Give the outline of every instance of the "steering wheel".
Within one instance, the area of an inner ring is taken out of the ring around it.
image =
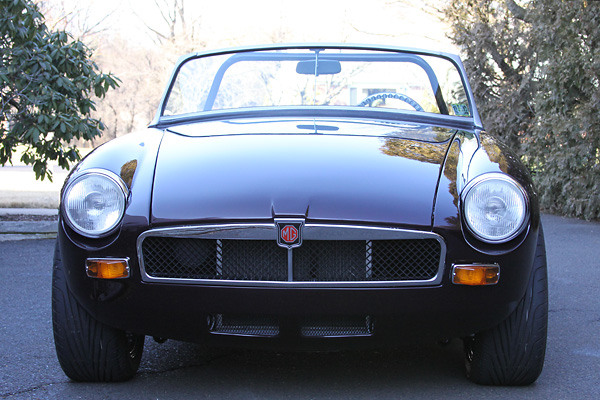
[[[400,93],[386,92],[379,93],[375,93],[367,97],[357,105],[361,107],[370,106],[376,100],[397,99],[405,102],[411,106],[417,111],[424,112],[424,109],[414,100],[408,96]]]

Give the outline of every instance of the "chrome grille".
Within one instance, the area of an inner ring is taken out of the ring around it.
[[[159,229],[146,232],[138,238],[138,252],[143,280],[151,282],[202,284],[235,285],[241,282],[248,286],[275,285],[323,286],[331,285],[340,286],[407,286],[440,283],[446,246],[440,236],[432,233],[385,228],[370,228],[349,226],[307,225],[303,229],[304,241],[300,247],[289,249],[279,247],[275,241],[276,229],[274,225],[259,224],[255,225],[220,225]]]

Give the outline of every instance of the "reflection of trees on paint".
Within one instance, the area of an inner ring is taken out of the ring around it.
[[[443,161],[449,141],[456,131],[438,127],[432,127],[418,128],[408,127],[391,133],[389,138],[385,138],[381,150],[385,154],[391,156],[397,156],[423,162],[439,164]]]
[[[131,188],[133,177],[137,168],[137,160],[134,159],[124,164],[121,168],[120,175],[123,180],[126,184],[128,188]]]
[[[418,141],[411,139],[390,138],[386,139],[381,149],[383,153],[392,156],[396,156],[427,163],[434,164],[444,164],[443,175],[446,179],[440,179],[440,185],[447,183],[446,189],[452,197],[454,206],[458,209],[458,205],[459,197],[457,189],[457,166],[460,154],[459,149],[459,142],[455,141],[449,144],[450,137],[444,141],[430,142]],[[451,225],[455,225],[458,220],[458,214],[456,217],[448,218],[445,220]],[[444,162],[444,157],[448,157],[445,163]],[[445,187],[440,186],[440,191]],[[449,130],[445,130],[447,136]],[[441,131],[439,136],[443,137]],[[447,148],[450,144],[450,149]]]
[[[453,199],[453,203],[458,210],[458,205],[459,197],[457,185],[457,167],[460,154],[459,147],[459,142],[455,141],[450,148],[447,155],[447,159],[444,168],[443,173],[444,177],[448,180],[448,192],[452,195]]]
[[[481,135],[480,139],[481,145],[491,161],[498,164],[500,170],[506,173],[508,172],[508,162],[506,157],[510,154],[504,146],[501,147],[500,143],[496,141],[493,137],[486,135]]]
[[[433,143],[402,139],[386,139],[383,147],[382,145],[382,152],[387,155],[394,156],[398,156],[404,158],[428,163],[437,164],[442,162],[446,151],[447,145],[446,143]]]

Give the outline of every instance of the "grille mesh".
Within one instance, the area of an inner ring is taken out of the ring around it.
[[[222,273],[220,277],[214,279],[239,280],[276,281],[283,281],[287,280],[287,250],[276,245],[271,241],[255,240],[219,240],[219,245],[218,250],[222,250],[222,264],[221,262]]]
[[[436,275],[439,265],[441,248],[440,243],[436,240],[431,239],[425,240],[416,240],[415,239],[398,241],[389,240],[375,241],[372,242],[372,280],[424,280],[432,278]]]
[[[324,240],[307,240],[299,247],[292,250],[292,258],[293,282],[327,282],[388,281],[427,280],[434,278],[438,271],[441,254],[441,245],[436,239],[405,239],[403,240],[346,241]],[[148,276],[158,278],[257,281],[288,281],[288,250],[278,246],[274,240],[223,240],[148,236],[142,242],[143,265]]]
[[[328,337],[371,336],[374,331],[374,322],[372,316],[313,316],[309,317],[302,317],[296,321],[301,335],[305,337]],[[281,322],[276,316],[260,315],[248,315],[214,314],[207,318],[209,332],[213,334],[247,336],[273,337],[279,335]]]
[[[279,334],[279,327],[278,322],[275,318],[267,316],[224,315],[222,314],[217,314],[209,317],[209,331],[214,334],[238,335],[249,336],[265,336],[263,337],[276,336]]]
[[[315,282],[324,281],[361,281],[368,280],[368,272],[367,255],[366,250],[369,242],[361,241],[305,241],[302,246],[294,250],[293,258],[294,268],[294,280]]]
[[[164,278],[195,279],[218,279],[219,273],[217,266],[216,240],[201,240],[161,237],[147,237],[143,243],[143,259],[146,272],[149,276]]]
[[[346,336],[368,336],[373,334],[373,320],[370,316],[362,317],[342,317],[337,316],[333,317],[312,317],[300,322],[301,324],[301,335],[307,337],[323,337]]]

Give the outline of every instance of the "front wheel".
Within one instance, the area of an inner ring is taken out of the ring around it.
[[[145,337],[141,335],[135,335],[107,326],[96,320],[79,304],[69,289],[66,281],[58,245],[58,242],[55,247],[53,272],[52,297],[52,309],[54,338],[57,356],[62,369],[68,377],[76,381],[99,382],[111,382],[128,380],[136,374],[141,359]]]
[[[536,381],[542,370],[544,361],[547,335],[548,303],[548,291],[546,253],[543,232],[540,226],[535,258],[525,294],[511,315],[496,327],[464,339],[466,372],[468,378],[476,383],[486,385],[528,385]]]

